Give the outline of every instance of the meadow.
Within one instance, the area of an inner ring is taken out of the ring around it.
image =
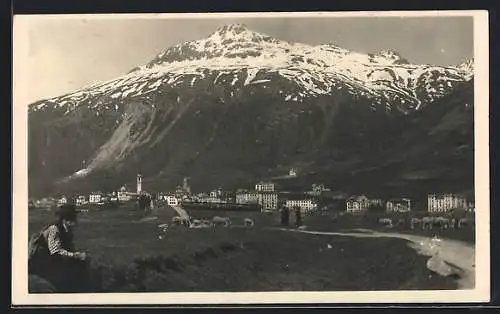
[[[157,227],[161,224],[170,223],[175,211],[167,207],[156,209],[147,217],[133,206],[123,206],[118,208],[81,213],[75,234],[76,246],[92,255],[91,266],[92,292],[170,292],[277,291],[324,291],[457,289],[455,281],[430,272],[425,265],[427,258],[419,255],[403,240],[386,238],[368,239],[283,232],[269,227],[279,227],[279,215],[244,212],[220,212],[204,211],[190,212],[191,216],[198,217],[229,216],[234,223],[231,228],[197,229],[170,226],[165,234]],[[360,218],[346,218],[343,222],[330,217],[304,216],[304,224],[311,229],[343,230],[352,227],[367,227]],[[53,219],[52,212],[45,210],[31,210],[29,217],[30,234],[37,231]],[[254,228],[244,228],[243,221],[247,216],[256,222]],[[375,223],[372,228],[380,228]]]
[[[464,217],[471,221],[463,228],[451,228],[443,229],[436,227],[429,229],[422,229],[419,225],[412,229],[409,222],[412,217],[421,218],[429,215],[426,211],[413,211],[409,213],[381,213],[351,214],[333,213],[323,216],[311,216],[306,218],[307,224],[312,229],[319,231],[349,231],[355,229],[368,229],[381,232],[396,232],[415,235],[431,237],[437,236],[437,237],[461,241],[470,244],[475,244],[475,220],[474,213],[458,213],[454,216],[461,218]],[[393,220],[395,224],[399,220],[404,220],[403,224],[394,226],[390,228],[379,223],[379,218],[389,218]],[[445,215],[435,214],[435,216],[444,216],[449,218],[454,215],[449,213]]]

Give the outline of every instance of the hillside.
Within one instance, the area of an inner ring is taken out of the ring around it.
[[[147,63],[114,80],[92,85],[70,94],[36,102],[29,109],[29,186],[32,197],[49,193],[116,189],[124,183],[133,183],[138,170],[143,174],[145,187],[151,190],[165,190],[175,187],[184,176],[190,176],[194,190],[247,185],[262,178],[284,175],[291,166],[299,169],[299,178],[282,184],[301,185],[320,180],[340,190],[382,190],[386,193],[424,184],[427,189],[442,187],[469,189],[473,186],[473,97],[472,59],[454,67],[415,65],[391,50],[366,55],[344,49],[332,44],[313,46],[282,41],[250,30],[241,25],[230,25],[221,28],[204,39],[184,43],[166,49]]]

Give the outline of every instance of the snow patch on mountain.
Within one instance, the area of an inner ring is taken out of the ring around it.
[[[387,50],[374,54],[363,54],[339,47],[332,43],[314,46],[300,43],[291,43],[249,30],[246,26],[239,24],[222,26],[206,38],[182,43],[164,50],[147,64],[136,68],[123,76],[105,82],[93,84],[73,93],[53,98],[30,108],[31,111],[48,110],[50,104],[54,107],[68,106],[67,111],[71,111],[86,102],[105,95],[113,102],[135,97],[142,97],[161,88],[175,88],[181,83],[188,80],[183,86],[194,88],[195,83],[208,77],[216,84],[230,84],[228,88],[233,89],[238,82],[243,86],[248,86],[253,82],[272,83],[271,74],[277,74],[300,88],[297,100],[304,98],[330,94],[334,89],[339,90],[346,88],[350,93],[371,99],[377,103],[383,102],[405,104],[409,110],[418,110],[423,102],[429,102],[445,95],[453,89],[455,82],[467,81],[473,77],[473,59],[469,60],[455,67],[442,67],[412,64],[393,50]],[[234,78],[225,79],[232,74]]]

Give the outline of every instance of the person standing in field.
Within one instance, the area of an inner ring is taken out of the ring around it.
[[[144,193],[141,193],[138,197],[138,202],[139,210],[146,212],[146,205],[147,201],[146,196]]]
[[[33,275],[43,278],[52,284],[57,292],[81,292],[88,281],[87,264],[89,260],[89,255],[84,252],[75,251],[73,239],[73,230],[77,223],[77,216],[78,212],[74,204],[65,204],[60,206],[56,210],[56,214],[57,220],[33,236],[30,241],[29,248],[29,252],[28,269],[29,275]]]
[[[301,208],[299,207],[295,207],[295,225],[297,228],[301,226],[302,225]]]
[[[281,224],[284,226],[288,226],[289,224],[289,209],[285,206],[283,206],[281,212]]]

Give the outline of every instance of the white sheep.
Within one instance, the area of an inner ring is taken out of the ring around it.
[[[172,219],[172,223],[177,224],[175,225],[180,225],[182,222],[182,218],[178,216],[174,216]]]
[[[224,224],[224,227],[229,227],[227,226],[231,225],[231,221],[229,217],[222,217],[216,216],[212,218],[212,222],[214,225],[219,224]]]
[[[393,226],[392,219],[386,218],[381,218],[379,219],[379,223],[380,223],[388,227],[392,227]]]
[[[469,223],[469,219],[465,218],[461,218],[463,219],[459,219],[458,224],[458,228],[462,228],[468,224]]]
[[[244,221],[245,226],[248,227],[254,227],[255,224],[253,219],[249,218],[245,218]]]
[[[421,219],[414,217],[412,219],[411,217],[410,224],[411,229],[414,229],[416,224],[420,224],[422,223]]]
[[[190,221],[189,227],[192,228],[200,228],[201,224],[202,226],[202,221],[198,219],[194,219]]]

